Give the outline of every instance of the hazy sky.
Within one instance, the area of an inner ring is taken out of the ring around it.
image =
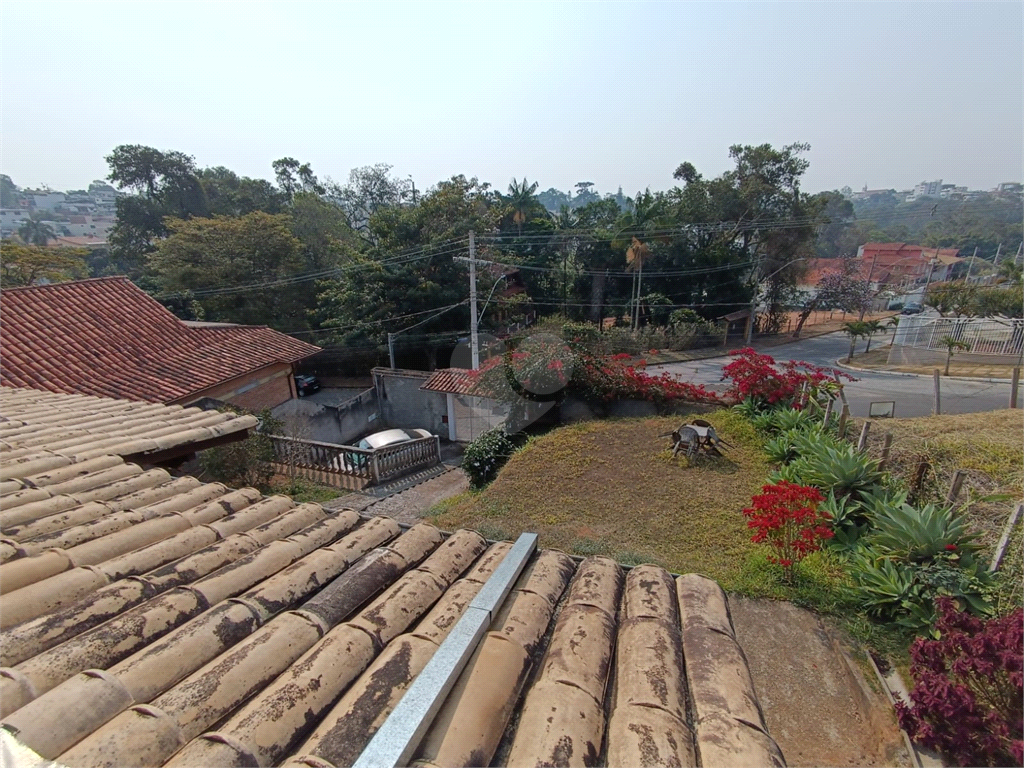
[[[594,181],[600,191],[670,188],[673,170],[686,159],[710,177],[729,168],[728,145],[811,143],[805,189],[904,187],[937,178],[978,189],[1023,178],[1022,3],[827,2],[470,2],[200,2],[141,0],[120,4],[78,2],[3,2],[0,57],[1,169],[22,186],[82,187],[108,173],[103,157],[119,143],[143,144],[192,154],[200,166],[224,165],[244,175],[272,178],[271,161],[285,155],[309,162],[320,176],[344,181],[350,168],[385,161],[422,188],[455,174],[474,175],[503,189],[514,175],[566,190],[579,180]]]

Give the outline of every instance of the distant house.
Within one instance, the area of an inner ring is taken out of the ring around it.
[[[905,243],[866,243],[858,248],[857,260],[861,277],[869,281],[873,290],[889,289],[894,290],[905,290],[921,284],[947,281],[952,278],[955,267],[962,262],[958,249],[946,248],[931,248]]]
[[[179,319],[123,276],[0,290],[3,332],[0,336],[0,386],[185,405],[210,398],[253,410],[271,408],[296,396],[293,373],[295,363],[319,351],[317,347],[262,326],[190,323]]]

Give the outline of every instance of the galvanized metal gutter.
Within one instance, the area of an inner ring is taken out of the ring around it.
[[[410,687],[354,764],[353,768],[391,768],[408,765],[416,749],[464,668],[537,546],[538,535],[524,533],[518,539],[466,610],[458,622]]]

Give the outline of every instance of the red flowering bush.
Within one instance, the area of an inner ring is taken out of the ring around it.
[[[779,364],[769,355],[758,354],[750,347],[729,353],[735,359],[723,368],[723,380],[730,380],[732,384],[727,396],[737,401],[749,398],[764,406],[785,405],[799,408],[802,404],[798,401],[806,383],[808,397],[815,398],[820,391],[829,391],[837,386],[834,376],[854,381],[848,374],[801,361],[789,361]]]
[[[815,487],[797,485],[787,480],[762,486],[762,493],[752,497],[752,506],[743,510],[743,514],[748,518],[748,527],[755,530],[752,541],[756,543],[768,542],[774,549],[776,554],[768,556],[771,562],[781,564],[785,570],[787,579],[791,579],[793,565],[810,553],[820,549],[822,541],[834,535],[828,523],[830,515],[817,507],[825,499]]]
[[[559,398],[568,393],[589,401],[609,401],[617,399],[633,399],[651,401],[662,405],[677,401],[716,404],[722,402],[718,395],[702,386],[679,381],[667,372],[655,377],[644,372],[645,361],[632,362],[631,355],[623,353],[605,357],[594,355],[577,345],[572,349],[559,340],[538,335],[526,339],[514,350],[485,362],[481,368],[472,374],[474,381],[474,394],[514,402],[523,399],[530,400]]]
[[[1002,618],[985,620],[957,610],[949,598],[937,599],[939,640],[917,639],[911,647],[911,672],[916,683],[910,694],[914,709],[898,700],[897,709],[900,725],[918,743],[943,753],[962,766],[1021,766],[1024,762],[1024,691],[1022,687],[1022,657],[1024,653],[1024,612],[1020,609]]]

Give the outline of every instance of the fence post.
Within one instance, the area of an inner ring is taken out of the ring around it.
[[[997,545],[995,554],[989,568],[989,573],[993,573],[997,571],[1006,552],[1013,529],[1018,523],[1024,510],[1024,504],[1019,503],[1009,517],[1000,539]]]
[[[834,399],[829,398],[827,405],[825,409],[823,420],[823,424],[827,429],[831,416],[834,403]]]
[[[866,448],[868,436],[871,425],[871,420],[866,420],[863,425],[858,442],[857,448],[858,452],[863,452]]]
[[[844,404],[841,411],[838,429],[838,436],[840,440],[844,439],[850,414],[850,410],[848,406]]]
[[[934,388],[934,392],[933,415],[941,415],[940,398],[940,373],[939,369],[934,369],[933,374]]]
[[[882,454],[878,466],[881,471],[886,465],[888,460],[893,439],[893,432],[887,432],[884,437],[883,443]]]
[[[1017,402],[1020,379],[1021,368],[1018,366],[1013,368],[1011,382],[1011,387],[1009,407],[1013,409],[1017,408]]]
[[[945,499],[947,505],[952,506],[956,501],[960,493],[962,485],[966,477],[966,471],[958,469],[955,472]]]

